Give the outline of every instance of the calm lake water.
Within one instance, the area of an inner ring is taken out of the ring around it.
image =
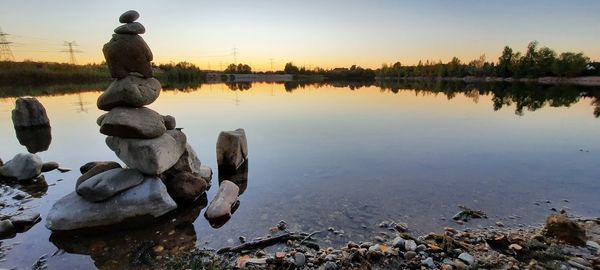
[[[160,113],[174,115],[204,164],[216,169],[215,146],[219,131],[245,128],[248,139],[250,158],[247,189],[240,198],[241,203],[231,220],[218,229],[212,228],[203,216],[202,202],[158,224],[143,229],[81,237],[57,237],[44,227],[45,219],[29,230],[1,243],[4,255],[0,267],[30,268],[44,254],[50,269],[76,269],[128,267],[138,251],[146,245],[163,244],[171,255],[194,247],[215,248],[237,244],[239,235],[251,239],[264,235],[282,219],[288,222],[290,229],[306,231],[325,230],[329,227],[344,231],[344,235],[323,234],[322,246],[336,246],[349,240],[358,241],[372,238],[380,229],[377,224],[386,220],[405,222],[413,232],[422,233],[441,230],[446,226],[461,228],[485,226],[501,221],[508,226],[539,224],[554,209],[566,208],[575,215],[600,216],[600,127],[598,90],[584,87],[568,87],[495,85],[475,86],[457,84],[357,86],[353,85],[311,85],[254,83],[233,85],[213,84],[185,90],[163,91],[159,99],[149,107]],[[118,160],[106,145],[95,120],[102,113],[95,106],[99,90],[53,96],[37,96],[46,107],[52,126],[52,144],[48,150],[39,154],[44,161],[55,161],[75,170],[62,174],[55,171],[44,174],[49,186],[44,196],[24,204],[45,216],[55,200],[73,191],[81,164],[95,160]],[[1,158],[6,161],[16,154],[27,150],[17,140],[10,116],[15,98],[0,98],[0,118]],[[469,221],[464,225],[457,224],[450,219],[458,211],[457,204],[485,211],[490,219]],[[206,194],[209,202],[217,190],[218,178],[214,169],[213,188]]]

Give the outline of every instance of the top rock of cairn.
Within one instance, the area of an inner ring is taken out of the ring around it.
[[[140,15],[137,11],[133,10],[131,10],[124,12],[119,18],[119,22],[122,23],[132,23],[136,21],[140,16]]]

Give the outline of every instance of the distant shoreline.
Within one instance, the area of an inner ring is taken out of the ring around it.
[[[522,78],[513,78],[491,77],[479,77],[468,76],[464,77],[378,77],[375,79],[382,81],[453,81],[476,82],[513,82],[528,83],[551,84],[566,84],[588,86],[600,86],[600,76],[586,76],[569,78],[559,77]]]

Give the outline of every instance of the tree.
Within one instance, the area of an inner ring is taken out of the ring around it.
[[[580,75],[585,72],[589,62],[589,58],[583,55],[583,53],[577,53],[568,52],[564,53],[561,53],[560,57],[554,61],[553,67],[553,71],[556,75],[561,76],[570,77]]]
[[[295,74],[299,73],[299,68],[292,63],[293,62],[289,62],[285,64],[284,71],[287,74]]]
[[[516,61],[515,60],[515,54],[514,56],[513,51],[509,46],[505,46],[503,50],[502,54],[499,58],[497,68],[497,75],[501,77],[512,77],[514,68],[513,65]]]

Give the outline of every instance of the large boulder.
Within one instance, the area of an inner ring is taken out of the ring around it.
[[[244,163],[248,156],[248,150],[246,137],[244,129],[237,129],[233,131],[223,131],[220,133],[217,141],[216,150],[219,173],[223,173],[235,171]]]
[[[179,204],[186,204],[190,203],[194,201],[207,190],[207,182],[201,177],[195,174],[188,172],[181,172],[172,177],[169,177],[165,184],[167,188],[168,192],[175,201]]]
[[[151,104],[153,102],[158,98],[162,89],[159,81],[154,78],[142,78],[138,76],[129,75],[121,79],[118,79],[112,82],[106,90],[101,94],[97,100],[97,107],[102,110],[109,111],[116,107],[140,107]]]
[[[140,74],[147,78],[153,77],[153,71],[150,63],[153,59],[152,53],[149,47],[143,39],[139,35],[119,34],[113,34],[112,39],[104,45],[103,52],[111,74],[112,78],[124,78],[128,76],[130,72],[135,72]]]
[[[44,107],[36,98],[32,97],[21,97],[16,99],[16,106],[12,113],[12,119],[15,129],[25,128],[39,126],[49,126],[49,120],[46,111]]]
[[[232,210],[238,201],[239,187],[232,182],[226,180],[221,182],[219,188],[218,192],[215,197],[210,203],[205,213],[205,217],[210,221],[217,221],[231,218]]]
[[[128,169],[119,168],[115,169],[112,169],[96,175],[90,178],[76,186],[76,191],[80,196],[89,201],[96,202],[105,200],[123,191],[133,187],[141,183],[144,179],[144,175],[139,171],[135,169]]]
[[[19,153],[0,168],[0,175],[9,178],[13,178],[17,180],[29,180],[34,178],[40,175],[43,163],[40,157],[34,154],[28,153]]]
[[[20,144],[26,147],[28,152],[32,153],[36,153],[48,150],[52,140],[51,131],[51,127],[48,125],[41,125],[43,126],[38,126],[22,128],[16,128],[15,130],[17,138]]]
[[[158,217],[163,215],[176,208],[177,206],[174,200],[168,195],[166,187],[158,177],[146,177],[142,183],[100,203],[91,202],[84,199],[75,192],[70,193],[56,202],[49,212],[46,221],[46,227],[51,230],[59,231],[102,226],[115,224],[126,221],[134,221],[137,219],[144,219],[148,217]]]
[[[158,137],[164,134],[167,130],[164,123],[163,116],[148,108],[144,107],[138,108],[122,107],[118,107],[111,110],[102,117],[100,128],[100,133],[110,136],[114,136],[122,138],[129,138],[150,139]]]
[[[120,168],[122,168],[120,164],[112,161],[108,161],[104,162],[90,162],[81,167],[80,170],[83,174],[77,179],[76,183],[76,187],[80,185],[80,184],[94,176],[109,170]]]
[[[185,151],[186,139],[185,135],[180,130],[169,130],[160,137],[152,139],[128,139],[111,136],[106,138],[106,143],[127,166],[138,169],[145,174],[152,175],[158,175],[170,168],[176,163]]]

